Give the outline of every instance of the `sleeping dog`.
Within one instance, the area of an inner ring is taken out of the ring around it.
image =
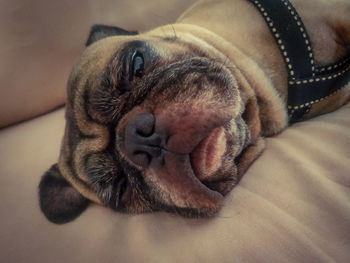
[[[239,181],[246,170],[264,149],[264,137],[276,135],[292,123],[335,110],[347,102],[350,97],[348,48],[350,44],[350,3],[346,0],[328,1],[304,0],[234,0],[218,1],[204,0],[196,3],[181,16],[175,24],[163,26],[142,34],[111,26],[96,25],[92,27],[85,49],[70,75],[67,87],[66,126],[59,159],[42,177],[39,188],[41,210],[51,222],[64,223],[74,219],[85,209],[90,201],[129,213],[160,211],[174,212],[187,217],[212,216],[220,209],[224,198]]]

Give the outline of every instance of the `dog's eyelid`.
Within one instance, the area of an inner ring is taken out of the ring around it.
[[[130,82],[131,81],[135,79],[135,77],[141,78],[143,76],[145,67],[145,60],[142,52],[136,50],[133,54],[130,61],[129,78]]]

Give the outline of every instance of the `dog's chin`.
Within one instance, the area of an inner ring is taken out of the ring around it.
[[[194,143],[188,142],[187,147],[191,146],[192,150],[188,153],[178,153],[171,150],[165,152],[161,160],[154,160],[146,172],[145,178],[153,190],[153,195],[157,201],[167,206],[176,207],[177,211],[183,209],[192,210],[191,214],[206,216],[215,214],[221,206],[223,200],[223,196],[232,189],[232,180],[221,175],[220,172],[227,147],[225,127],[222,125],[211,129],[205,133],[201,132],[202,136],[193,140]],[[173,145],[177,145],[177,141],[172,141]]]

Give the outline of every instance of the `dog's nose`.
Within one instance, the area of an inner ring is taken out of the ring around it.
[[[161,156],[162,152],[161,143],[164,136],[159,135],[155,131],[155,116],[150,113],[142,113],[132,117],[129,121],[126,127],[125,134],[125,152],[128,158],[137,165],[146,168],[149,166],[153,158],[157,158]]]

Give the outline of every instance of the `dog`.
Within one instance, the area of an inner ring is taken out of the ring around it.
[[[293,122],[303,120],[335,110],[349,101],[350,93],[348,60],[350,40],[350,3],[345,0],[326,1],[280,0],[232,0],[220,1],[204,0],[196,3],[182,14],[176,23],[159,27],[144,33],[129,31],[113,26],[96,25],[92,27],[85,49],[72,71],[67,84],[66,125],[59,160],[42,176],[39,188],[40,207],[46,217],[54,223],[65,223],[74,219],[82,213],[91,201],[126,213],[138,213],[158,211],[174,212],[186,217],[210,217],[218,212],[226,195],[233,189],[247,169],[264,149],[264,137],[276,135]],[[288,38],[293,42],[299,38],[304,44],[287,42]],[[306,58],[300,58],[299,49],[304,52]],[[331,83],[332,88],[323,88],[327,83]]]

